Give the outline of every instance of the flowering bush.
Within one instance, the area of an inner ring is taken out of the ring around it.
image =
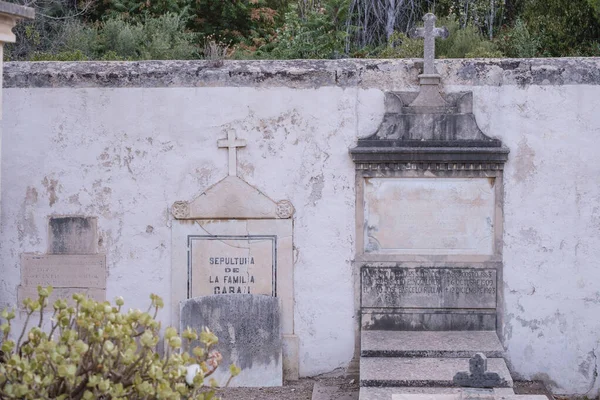
[[[54,303],[49,332],[43,331],[47,300],[53,289],[38,287],[39,298],[35,300],[25,299],[26,321],[17,341],[10,340],[11,322],[15,317],[15,311],[4,310],[0,315],[4,321],[0,328],[3,334],[0,357],[0,399],[37,399],[41,398],[72,399],[177,399],[186,398],[208,400],[213,398],[216,382],[212,378],[209,387],[204,382],[217,368],[221,359],[221,354],[210,348],[218,342],[217,337],[206,328],[200,333],[188,329],[179,336],[174,328],[168,327],[164,333],[164,351],[162,355],[156,350],[160,339],[160,323],[155,320],[158,310],[163,307],[162,298],[151,294],[151,304],[147,312],[136,310],[120,312],[124,303],[122,298],[117,298],[114,306],[107,302],[98,302],[79,294],[73,295],[74,306],[70,306],[63,298]],[[28,326],[36,312],[40,312],[37,324],[27,332]],[[239,371],[233,364],[230,369],[233,378]],[[191,342],[200,344],[190,350]]]

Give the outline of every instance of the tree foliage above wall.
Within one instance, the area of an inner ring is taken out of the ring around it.
[[[422,46],[419,41],[406,38],[407,31],[420,23],[425,12],[433,12],[439,17],[439,24],[446,24],[452,32],[450,39],[438,45],[438,57],[547,57],[600,55],[600,0],[226,0],[12,0],[36,8],[37,14],[35,21],[22,23],[16,29],[19,42],[6,48],[5,57],[10,60],[115,60],[220,58],[271,59],[369,57],[419,57]]]

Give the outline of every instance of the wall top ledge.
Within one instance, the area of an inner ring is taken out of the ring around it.
[[[32,7],[21,6],[13,3],[9,3],[4,1],[0,1],[0,15],[4,15],[11,16],[16,18],[20,18],[33,19],[35,16],[35,11]]]
[[[159,88],[164,87],[285,87],[305,89],[327,87],[397,90],[417,87],[419,73],[422,67],[422,59],[344,59],[334,60],[239,61],[235,60],[213,61],[196,60],[190,61],[88,62],[5,62],[4,79],[6,88],[78,88],[104,87],[110,88],[133,87]],[[436,65],[442,79],[442,85],[448,86],[559,85],[600,85],[600,57],[584,58],[493,59],[453,59],[437,60]]]

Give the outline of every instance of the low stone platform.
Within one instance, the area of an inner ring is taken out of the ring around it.
[[[453,379],[457,371],[469,371],[469,358],[405,358],[383,357],[361,357],[360,364],[360,387],[451,387],[456,386]],[[513,387],[513,380],[503,358],[493,358],[488,360],[488,371],[498,373],[505,381],[500,387]]]
[[[549,400],[545,395],[516,395],[511,388],[483,389],[441,388],[391,388],[369,387],[360,387],[360,399],[363,400]]]
[[[482,353],[489,358],[502,358],[503,349],[495,332],[491,331],[389,331],[368,331],[364,330],[361,334],[361,356],[366,357],[426,357],[449,358],[471,358],[477,353]]]

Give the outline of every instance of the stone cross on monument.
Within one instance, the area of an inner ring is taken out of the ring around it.
[[[218,139],[218,148],[228,148],[229,153],[228,172],[228,176],[237,176],[237,147],[246,147],[246,141],[242,139],[237,139],[234,131],[229,131],[226,139]]]
[[[447,105],[439,93],[440,75],[436,73],[434,64],[435,54],[435,38],[438,37],[445,39],[450,35],[446,27],[435,27],[435,23],[437,19],[435,15],[431,13],[427,13],[423,18],[425,23],[423,28],[418,28],[414,29],[410,32],[410,36],[414,38],[424,38],[424,61],[423,72],[419,77],[419,82],[421,86],[421,91],[411,106],[424,107],[443,107]]]

